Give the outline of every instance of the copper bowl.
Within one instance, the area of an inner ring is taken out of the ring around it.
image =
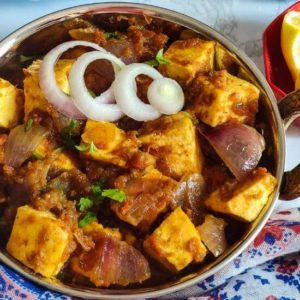
[[[28,49],[38,49],[43,45],[42,40],[56,39],[60,36],[61,24],[75,18],[85,18],[102,17],[106,14],[118,14],[143,15],[161,19],[170,22],[174,22],[194,31],[209,39],[216,40],[231,52],[234,56],[236,61],[248,76],[248,80],[252,82],[261,90],[260,105],[260,112],[268,133],[268,147],[272,148],[269,165],[269,169],[278,180],[278,186],[257,219],[248,225],[241,238],[229,247],[228,251],[210,263],[198,266],[195,270],[177,277],[171,281],[152,286],[140,288],[115,289],[89,288],[84,286],[65,284],[57,280],[47,280],[34,273],[14,259],[6,252],[4,248],[0,249],[0,260],[26,278],[45,287],[62,293],[87,299],[136,299],[160,296],[186,288],[203,280],[217,272],[241,253],[253,240],[258,234],[268,219],[278,200],[280,186],[288,198],[299,195],[300,165],[292,171],[284,175],[285,153],[285,136],[284,131],[294,118],[300,115],[300,92],[291,94],[281,101],[279,109],[272,91],[261,72],[249,58],[228,40],[213,29],[197,20],[170,10],[148,5],[121,3],[99,3],[70,8],[53,13],[30,23],[24,26],[0,42],[0,76],[5,78],[15,70],[17,57],[21,54],[29,55]],[[284,185],[281,184],[284,179]]]

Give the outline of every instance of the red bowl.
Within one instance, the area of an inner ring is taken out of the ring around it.
[[[266,78],[272,89],[278,101],[288,93],[294,91],[294,83],[291,75],[286,64],[281,50],[280,39],[281,34],[281,30],[283,19],[286,13],[292,10],[300,11],[300,1],[298,1],[283,12],[266,28],[263,34],[263,52],[264,56],[265,70]]]
[[[279,15],[265,30],[263,34],[263,52],[264,56],[265,70],[266,78],[272,89],[278,101],[279,100],[288,93],[294,91],[294,83],[291,75],[286,64],[281,50],[280,39],[281,34],[281,30],[283,19],[286,13],[293,10],[300,11],[300,1],[291,6]]]

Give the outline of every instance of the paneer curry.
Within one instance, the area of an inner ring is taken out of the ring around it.
[[[19,67],[22,72],[21,80],[16,82],[8,76],[0,78],[0,228],[2,243],[8,254],[34,272],[50,279],[55,277],[65,283],[102,287],[146,286],[166,280],[205,264],[225,253],[241,236],[245,227],[256,219],[276,187],[276,180],[264,159],[271,151],[265,140],[265,132],[257,116],[260,102],[260,89],[246,75],[247,71],[229,51],[221,45],[179,25],[148,17],[133,17],[114,15],[104,20],[75,20],[61,23],[65,33],[59,41],[51,40],[40,43],[42,48],[20,53]]]

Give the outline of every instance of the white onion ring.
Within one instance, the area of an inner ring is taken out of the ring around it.
[[[92,99],[96,102],[100,104],[111,104],[116,103],[112,87],[110,87],[104,92],[100,95]]]
[[[71,98],[62,91],[58,86],[55,77],[54,67],[57,61],[62,54],[67,50],[74,47],[79,46],[83,46],[90,47],[95,49],[106,53],[105,49],[92,42],[80,41],[71,41],[60,44],[47,53],[43,59],[40,69],[39,74],[39,83],[42,90],[48,101],[60,112],[68,117],[78,119],[84,119],[87,117],[81,113],[76,107],[73,103]]]
[[[79,57],[73,65],[70,71],[69,78],[70,90],[71,96],[75,105],[82,113],[90,119],[98,121],[115,121],[119,119],[124,115],[117,104],[112,104],[113,98],[112,88],[110,88],[105,92],[95,98],[92,97],[86,87],[84,79],[84,74],[87,67],[92,61],[99,59],[104,59],[109,61],[112,63],[115,73],[119,72],[125,65],[120,59],[111,54],[107,52],[92,51],[84,54]]]
[[[170,78],[160,78],[155,80],[149,85],[147,94],[149,101],[151,105],[162,113],[168,115],[174,114],[178,112],[183,108],[184,104],[184,94],[182,89],[180,85],[174,80]]]
[[[128,116],[138,121],[146,121],[155,119],[161,116],[161,113],[151,105],[143,103],[141,99],[136,95],[137,88],[135,79],[138,75],[143,74],[148,76],[154,79],[162,78],[163,77],[157,70],[150,66],[142,63],[134,63],[124,67],[118,74],[115,79],[113,83],[113,89],[116,101],[122,111]]]

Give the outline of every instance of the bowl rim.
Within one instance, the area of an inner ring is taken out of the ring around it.
[[[285,156],[285,138],[283,125],[274,95],[264,76],[258,68],[246,54],[235,46],[231,41],[204,23],[191,17],[167,8],[152,5],[129,2],[102,2],[100,3],[93,3],[75,6],[59,10],[41,17],[32,21],[21,27],[0,41],[0,57],[4,56],[6,52],[14,46],[30,36],[34,33],[42,29],[59,22],[88,14],[102,13],[100,12],[111,13],[142,13],[176,23],[208,36],[212,39],[216,40],[226,47],[233,53],[248,67],[260,84],[270,101],[278,136],[278,150],[279,156],[276,171],[276,175],[278,182],[277,187],[273,195],[273,199],[256,226],[248,236],[230,253],[226,257],[211,268],[192,278],[158,290],[144,291],[126,294],[117,294],[104,293],[98,294],[103,291],[84,290],[61,284],[53,284],[53,282],[43,280],[35,274],[24,271],[24,269],[13,261],[11,257],[6,256],[1,250],[0,255],[0,260],[15,271],[31,281],[40,285],[48,289],[53,290],[69,295],[80,297],[87,299],[121,299],[137,299],[161,296],[178,291],[191,286],[205,279],[219,271],[243,251],[254,239],[261,230],[275,207],[275,203],[278,198],[279,188],[284,170]],[[135,290],[126,290],[127,293]]]

